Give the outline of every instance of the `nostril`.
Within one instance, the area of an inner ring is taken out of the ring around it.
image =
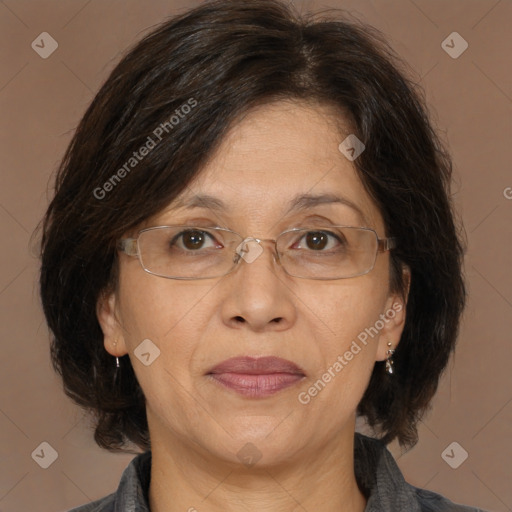
[[[240,323],[244,323],[245,321],[245,319],[244,318],[240,316],[236,316],[235,319],[236,321]]]

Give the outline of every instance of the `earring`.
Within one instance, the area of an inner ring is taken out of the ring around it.
[[[393,365],[393,361],[392,357],[395,351],[395,350],[391,348],[392,346],[391,342],[388,342],[387,344],[389,348],[388,348],[387,352],[386,367],[386,371],[389,375],[394,373]]]
[[[119,368],[120,367],[119,360],[119,359],[116,355],[116,368]],[[114,348],[117,344],[117,339],[114,343]]]

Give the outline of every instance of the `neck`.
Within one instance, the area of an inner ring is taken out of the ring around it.
[[[152,444],[152,462],[149,495],[150,508],[152,512],[221,512],[247,511],[288,512],[303,510],[321,510],[325,512],[364,512],[366,499],[359,489],[354,475],[353,446],[354,429],[335,439],[310,453],[305,450],[284,462],[264,465],[258,463],[251,467],[228,460],[219,460],[198,446],[181,439],[167,437],[163,444],[151,434]]]

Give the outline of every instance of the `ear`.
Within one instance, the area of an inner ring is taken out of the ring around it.
[[[123,334],[123,330],[118,318],[116,310],[117,301],[116,296],[114,291],[108,291],[101,294],[97,302],[96,309],[96,314],[104,336],[104,345],[107,352],[114,356],[120,357],[128,353]]]
[[[378,362],[387,359],[387,349],[396,349],[400,341],[405,323],[406,315],[406,308],[411,282],[411,272],[409,266],[403,265],[402,271],[405,284],[405,289],[404,296],[398,293],[394,293],[389,295],[386,301],[384,310],[380,317],[384,324],[384,326],[380,331],[376,359]],[[391,347],[387,345],[391,341]]]

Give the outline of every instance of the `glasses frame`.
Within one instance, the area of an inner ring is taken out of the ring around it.
[[[143,270],[149,274],[168,279],[187,280],[193,280],[212,279],[225,276],[233,272],[238,266],[242,258],[240,253],[234,252],[238,257],[233,258],[233,265],[230,270],[223,274],[217,276],[207,277],[183,277],[169,276],[153,272],[147,269],[144,265],[138,247],[138,241],[141,235],[145,232],[158,229],[171,228],[189,228],[201,230],[212,230],[229,232],[238,236],[241,240],[240,244],[250,241],[255,241],[263,247],[262,242],[274,242],[274,258],[286,274],[295,277],[302,279],[323,280],[330,280],[347,279],[368,274],[374,267],[379,253],[389,251],[397,247],[397,237],[391,237],[380,238],[374,229],[366,227],[344,225],[328,226],[317,226],[293,228],[283,231],[274,239],[263,239],[252,237],[244,237],[238,233],[230,229],[217,226],[213,227],[208,227],[188,224],[184,225],[165,225],[148,227],[139,231],[136,238],[123,238],[117,241],[117,249],[129,256],[137,257]],[[283,235],[294,231],[315,230],[319,231],[332,229],[333,228],[349,228],[369,231],[373,233],[377,241],[377,248],[372,266],[367,271],[357,274],[345,277],[334,278],[312,277],[306,277],[295,275],[287,271],[281,262],[280,254],[277,248],[277,241]]]

